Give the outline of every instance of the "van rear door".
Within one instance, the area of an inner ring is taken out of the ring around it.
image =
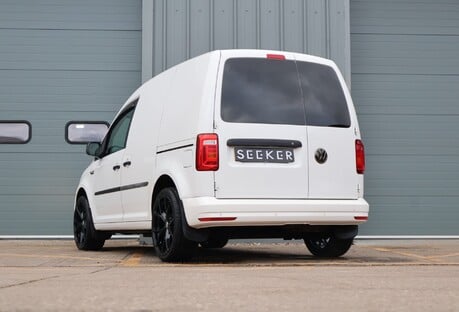
[[[355,143],[358,127],[351,99],[342,77],[334,64],[323,64],[310,62],[309,57],[296,54],[297,65],[305,107],[308,141],[309,199],[354,199],[358,197],[358,190],[362,187],[358,185],[358,175],[356,170],[355,149]]]
[[[216,198],[252,198],[303,199],[308,198],[308,145],[307,129],[305,125],[305,111],[294,56],[288,53],[272,54],[261,51],[222,51],[215,101],[215,131],[219,137],[219,169],[215,172]]]

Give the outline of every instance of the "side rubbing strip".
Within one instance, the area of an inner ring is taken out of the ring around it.
[[[132,184],[119,187],[112,188],[96,192],[95,191],[95,196],[111,193],[127,190],[144,187],[148,186],[149,183],[147,182],[142,182],[140,183]]]
[[[159,154],[167,152],[176,150],[185,148],[190,147],[194,146],[192,145],[194,144],[187,144],[189,145],[185,145],[176,147],[163,150],[159,151],[157,151],[157,154]]]
[[[227,142],[227,146],[239,146],[262,147],[284,147],[297,148],[302,146],[301,142],[297,140],[292,140],[270,139],[257,139],[251,138],[245,139],[241,139],[229,139]]]

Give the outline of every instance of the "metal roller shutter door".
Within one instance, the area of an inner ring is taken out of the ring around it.
[[[359,116],[367,153],[366,196],[371,205],[371,220],[360,229],[362,235],[459,235],[459,229],[459,66],[459,2],[446,0],[436,1],[408,0],[399,1],[351,0],[351,50],[352,92]]]
[[[8,0],[0,2],[0,119],[26,119],[32,123],[33,131],[31,143],[24,145],[0,145],[0,235],[59,235],[72,233],[73,194],[82,170],[90,160],[84,153],[84,146],[67,144],[64,138],[64,126],[68,120],[103,120],[110,121],[127,96],[140,85],[141,57],[141,1],[105,0],[92,1],[50,0],[29,1],[21,0]]]

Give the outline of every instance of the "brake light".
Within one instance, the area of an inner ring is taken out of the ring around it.
[[[218,143],[218,138],[217,134],[200,134],[197,136],[196,153],[196,170],[201,171],[214,171],[218,170],[219,166]]]
[[[270,59],[280,60],[284,60],[286,59],[284,55],[276,54],[267,54],[267,58]]]
[[[365,155],[363,142],[360,140],[355,140],[355,144],[356,162],[356,170],[358,174],[363,174],[365,170]]]

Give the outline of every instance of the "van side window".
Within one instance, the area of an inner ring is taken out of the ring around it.
[[[134,111],[134,107],[122,114],[121,118],[116,121],[111,130],[107,138],[107,144],[105,150],[105,155],[111,154],[116,152],[125,148],[126,146],[127,139],[130,126]]]
[[[131,123],[138,99],[127,105],[123,112],[121,112],[117,118],[116,118],[102,142],[100,149],[103,151],[100,156],[101,157],[114,153],[123,149],[126,147],[127,141],[128,136]]]

